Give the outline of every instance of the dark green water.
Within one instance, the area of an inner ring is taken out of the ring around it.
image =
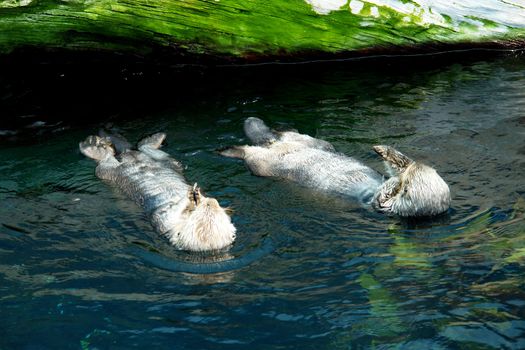
[[[200,72],[181,80],[174,74],[121,70],[113,75],[78,71],[78,67],[41,72],[41,66],[22,74],[5,69],[0,77],[0,112],[3,116],[0,155],[0,349],[118,349],[141,348],[166,349],[269,349],[525,349],[525,60],[517,56],[445,63],[381,62],[381,66],[353,64],[245,69],[219,72]],[[449,214],[432,221],[406,222],[361,208],[353,202],[332,198],[290,183],[252,176],[240,161],[218,157],[215,149],[244,142],[241,123],[248,116],[259,116],[275,128],[292,128],[333,143],[337,149],[381,171],[383,166],[370,148],[377,143],[391,144],[410,156],[435,167],[451,188],[453,199]],[[93,176],[95,164],[78,153],[78,142],[110,121],[132,141],[156,131],[168,132],[167,151],[187,166],[186,178],[198,182],[205,192],[234,209],[233,220],[238,229],[238,238],[228,254],[204,256],[174,251],[165,239],[156,234],[139,208]]]

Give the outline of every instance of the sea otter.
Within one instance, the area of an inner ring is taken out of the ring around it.
[[[80,151],[88,157],[97,161],[96,176],[115,185],[143,208],[149,216],[152,224],[157,231],[165,235],[174,246],[181,250],[198,251],[215,250],[227,247],[234,242],[236,229],[225,209],[220,206],[216,199],[203,196],[196,184],[191,187],[183,177],[181,164],[159,149],[166,135],[162,133],[157,133],[141,141],[138,145],[138,150],[131,150],[127,142],[113,136],[88,136],[85,141],[79,143]]]
[[[259,118],[251,117],[245,120],[244,127],[245,134],[255,145],[235,146],[220,152],[224,156],[243,159],[253,174],[290,180],[320,191],[339,194],[356,198],[382,212],[394,214],[404,217],[419,217],[436,215],[447,211],[450,205],[450,194],[449,187],[433,168],[413,160],[391,147],[382,145],[372,147],[384,160],[391,177],[385,181],[379,173],[353,158],[337,152],[329,142],[317,139],[294,131],[280,132],[273,131]]]

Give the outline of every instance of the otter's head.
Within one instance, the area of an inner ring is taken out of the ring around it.
[[[433,216],[447,211],[450,206],[450,191],[448,186],[445,182],[432,167],[414,161],[393,148],[388,146],[374,146],[374,150],[382,157],[391,173],[392,177],[383,183],[375,195],[372,203],[375,208],[380,211],[396,214],[405,217],[410,217]]]
[[[223,209],[215,198],[204,197],[201,192],[196,183],[188,193],[189,203],[185,210],[186,219],[179,232],[178,237],[178,245],[183,249],[197,251],[212,250],[225,248],[234,242],[236,229],[232,223],[230,217],[224,208]]]

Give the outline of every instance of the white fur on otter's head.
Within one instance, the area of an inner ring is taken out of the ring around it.
[[[160,231],[166,234],[171,243],[180,249],[184,250],[197,251],[216,250],[224,248],[232,244],[236,237],[236,228],[232,223],[230,217],[224,208],[222,208],[216,199],[203,196],[198,188],[195,184],[188,194],[188,197],[180,205],[169,205],[155,212],[152,219],[153,223],[157,226]]]
[[[412,217],[433,216],[444,212],[449,209],[451,200],[449,187],[445,182],[433,168],[424,164],[414,161],[393,148],[388,146],[374,146],[374,150],[384,159],[386,164],[393,176],[381,185],[374,196],[372,204],[376,209],[384,212],[396,214],[405,217]]]

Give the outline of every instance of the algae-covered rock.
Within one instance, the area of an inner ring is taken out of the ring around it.
[[[20,49],[35,48],[49,50],[58,49],[72,51],[86,50],[120,52],[178,58],[174,61],[193,61],[198,58],[240,62],[306,58],[318,55],[348,55],[354,53],[367,54],[381,52],[395,52],[396,48],[416,48],[460,44],[489,43],[507,46],[519,45],[525,36],[525,8],[517,2],[498,0],[463,1],[391,0],[204,0],[169,1],[165,0],[106,0],[102,1],[84,0],[53,1],[48,0],[0,0],[0,53],[9,53]]]

